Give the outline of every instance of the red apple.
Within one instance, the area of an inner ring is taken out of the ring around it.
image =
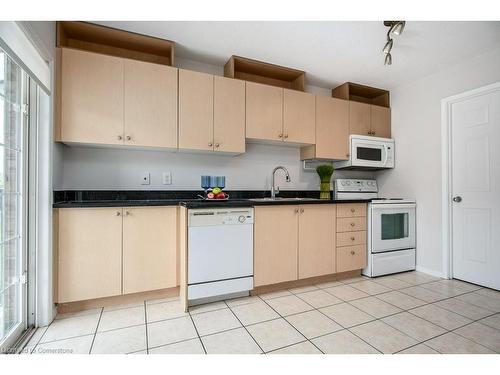
[[[225,199],[226,197],[225,193],[223,192],[221,192],[215,195],[216,200],[217,199]]]
[[[213,199],[215,198],[215,194],[211,192],[210,191],[207,195],[208,200],[209,199]]]

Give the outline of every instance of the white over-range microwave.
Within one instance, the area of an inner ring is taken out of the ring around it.
[[[338,161],[334,162],[334,166],[336,169],[359,170],[373,170],[394,168],[395,143],[393,139],[368,136],[355,135],[351,135],[349,139],[349,159],[344,161]]]

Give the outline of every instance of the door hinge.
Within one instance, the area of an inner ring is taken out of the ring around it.
[[[23,284],[27,284],[27,273],[25,270],[20,277],[20,283]]]

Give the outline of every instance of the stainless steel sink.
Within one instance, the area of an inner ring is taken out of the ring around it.
[[[294,198],[278,197],[273,198],[269,197],[265,197],[267,198],[256,198],[250,199],[248,200],[257,202],[276,201],[309,201],[320,200],[317,198],[304,198],[292,197]]]

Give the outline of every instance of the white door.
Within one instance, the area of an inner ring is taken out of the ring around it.
[[[453,238],[452,250],[453,268],[453,277],[459,279],[500,290],[500,88],[495,91],[468,98],[453,104],[451,108],[453,214],[452,218]]]

